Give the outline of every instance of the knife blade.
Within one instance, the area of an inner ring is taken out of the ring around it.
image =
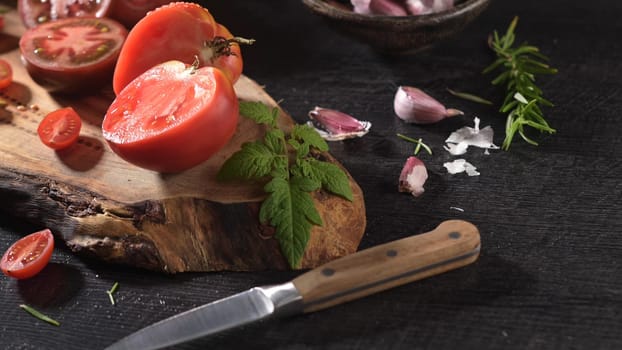
[[[197,307],[150,325],[129,335],[106,348],[106,350],[159,349],[220,332],[271,317],[312,312],[343,303],[394,287],[435,275],[470,264],[478,258],[480,250],[480,237],[478,229],[471,223],[461,220],[447,220],[438,225],[434,230],[372,247],[327,263],[303,274],[284,284],[258,287]]]

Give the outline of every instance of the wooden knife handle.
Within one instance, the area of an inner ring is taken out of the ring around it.
[[[450,220],[442,222],[436,229],[429,232],[412,236],[370,248],[330,262],[301,275],[292,281],[302,297],[303,308],[304,312],[312,312],[391,288],[470,264],[478,258],[480,249],[480,238],[478,229],[471,223],[460,220]]]

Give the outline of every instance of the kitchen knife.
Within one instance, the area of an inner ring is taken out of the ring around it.
[[[203,305],[163,320],[142,329],[109,346],[106,350],[137,349],[157,349],[177,344],[270,317],[313,312],[394,287],[470,264],[478,258],[480,249],[480,238],[478,229],[471,223],[460,220],[449,220],[443,222],[434,230],[373,247],[335,260],[307,272],[286,283],[274,286],[256,287],[232,296]]]

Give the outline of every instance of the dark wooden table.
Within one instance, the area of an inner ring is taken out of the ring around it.
[[[238,35],[257,38],[257,43],[245,50],[246,74],[260,83],[299,122],[307,121],[306,113],[316,105],[338,109],[374,124],[366,137],[331,144],[331,151],[347,168],[363,188],[366,198],[368,225],[360,249],[431,229],[444,219],[468,219],[480,228],[482,240],[481,259],[467,267],[313,314],[265,322],[179,346],[180,349],[456,349],[622,349],[622,199],[622,115],[622,45],[620,40],[622,3],[614,1],[571,2],[559,0],[495,1],[465,32],[415,56],[386,57],[339,34],[304,8],[300,1],[282,0],[266,2],[248,1],[211,2],[209,6],[216,17]],[[73,255],[61,246],[55,250],[51,265],[37,278],[20,282],[0,276],[0,349],[99,349],[150,323],[196,306],[259,285],[286,282],[298,272],[190,273],[169,276],[124,267],[107,265]],[[498,101],[501,96],[480,71],[493,60],[485,41],[492,29],[504,30],[514,15],[519,15],[518,38],[539,46],[560,73],[538,80],[546,95],[557,106],[544,110],[557,134],[537,136],[538,148],[516,139],[509,152],[470,150],[465,157],[477,166],[481,176],[449,175],[441,164],[454,158],[441,148],[449,133],[472,122],[475,115],[495,129],[495,143],[502,142],[505,119],[496,109],[453,97],[444,90],[448,87],[472,92]],[[426,127],[406,125],[392,113],[392,99],[398,85],[418,86],[452,106],[464,110],[467,115]],[[430,174],[424,195],[418,198],[397,192],[397,176],[414,146],[395,137],[397,132],[421,138],[433,148],[434,155],[421,154]],[[39,228],[0,216],[0,246],[2,251],[22,235]],[[28,302],[63,323],[57,328],[34,319],[17,306]],[[112,306],[105,291],[118,281],[117,305]]]

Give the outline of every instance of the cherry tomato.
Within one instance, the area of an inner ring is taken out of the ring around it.
[[[48,22],[27,30],[21,38],[19,44],[23,60],[28,72],[37,83],[54,92],[88,92],[105,84],[110,83],[116,61],[127,33],[125,27],[116,21],[105,18],[98,18],[74,17]]]
[[[56,150],[67,148],[76,142],[79,136],[82,123],[80,118],[73,108],[69,107],[65,107],[54,111],[48,114],[43,118],[38,127],[38,133],[39,137],[44,144],[49,147]]]
[[[103,17],[107,15],[111,6],[112,0],[18,0],[17,7],[22,21],[26,28],[31,28],[50,21],[70,17]]]
[[[148,69],[160,63],[171,60],[178,60],[191,65],[197,56],[200,61],[200,66],[212,66],[222,69],[230,77],[233,83],[237,80],[242,69],[242,57],[239,51],[239,47],[231,46],[235,55],[235,59],[218,60],[218,58],[229,53],[226,49],[214,47],[214,42],[222,44],[228,42],[216,38],[219,32],[218,24],[208,10],[195,3],[175,2],[158,8],[150,12],[137,23],[130,31],[121,52],[114,72],[113,83],[114,92],[117,94],[130,82]],[[223,31],[224,36],[228,33]]]
[[[14,243],[5,253],[0,261],[0,268],[5,275],[15,278],[20,279],[30,278],[40,272],[48,263],[51,257],[54,247],[54,239],[50,229],[45,229],[26,236]]]
[[[103,135],[113,151],[127,161],[143,168],[166,173],[180,172],[196,165],[208,159],[228,142],[235,131],[237,125],[239,109],[237,97],[231,83],[221,70],[210,67],[195,68],[180,61],[170,61],[155,66],[134,80],[121,91],[108,109],[102,124]]]
[[[12,81],[13,78],[12,69],[10,65],[6,60],[0,59],[0,89],[4,88],[10,85]]]
[[[171,0],[117,0],[112,3],[111,10],[109,16],[120,22],[129,28],[133,26],[150,11],[156,8],[171,2]]]

